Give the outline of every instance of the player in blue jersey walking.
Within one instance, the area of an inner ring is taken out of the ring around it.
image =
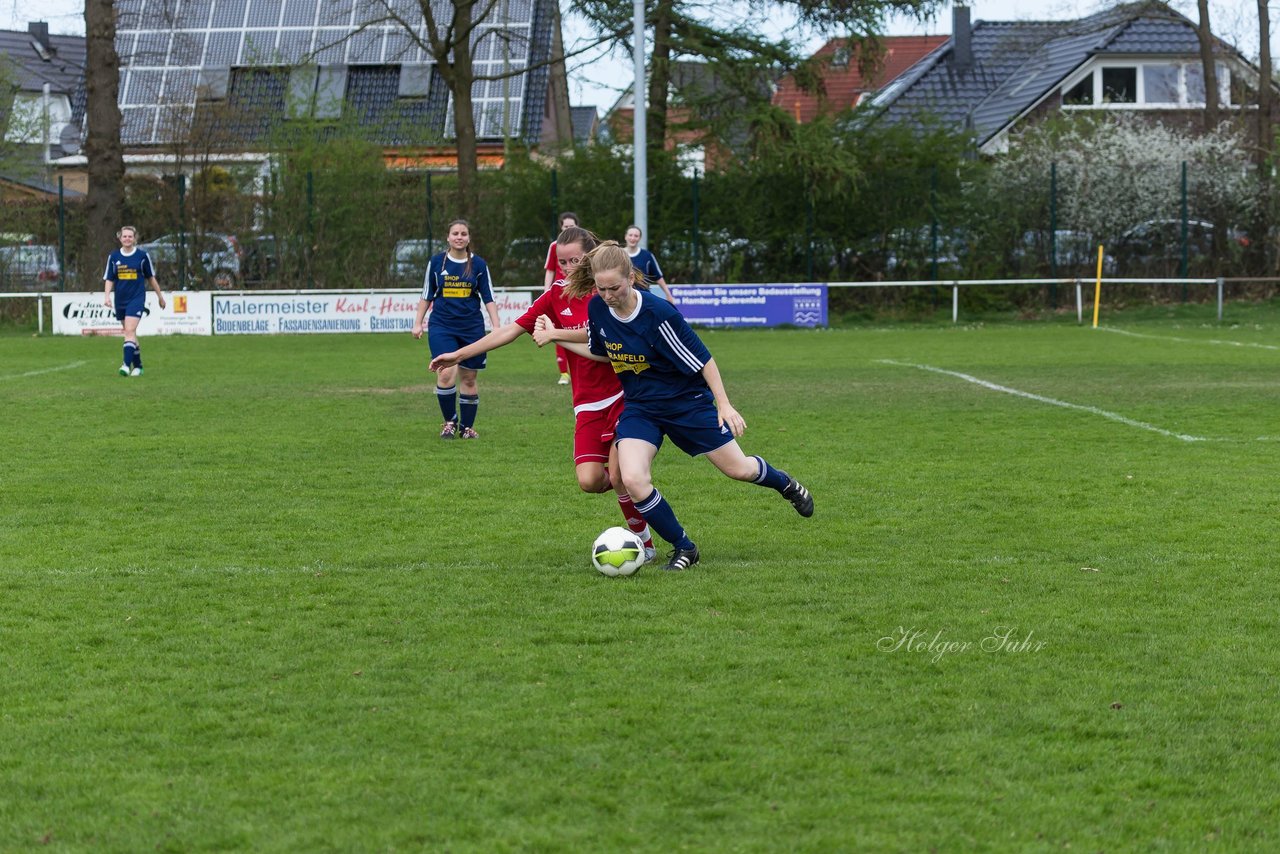
[[[422,337],[426,313],[431,312],[427,332],[431,356],[454,352],[485,336],[482,308],[488,312],[493,330],[501,326],[493,295],[489,270],[485,261],[470,251],[469,224],[464,220],[453,220],[448,227],[448,249],[430,259],[412,333],[416,340]],[[483,353],[437,372],[435,390],[444,421],[440,435],[442,439],[477,439],[478,435],[474,428],[479,403],[477,372],[485,367],[487,355]]]
[[[627,253],[632,260],[633,265],[643,274],[645,283],[651,288],[656,284],[661,288],[668,302],[674,303],[675,299],[669,288],[656,258],[650,250],[640,247],[642,232],[639,226],[632,224],[626,229],[624,236]]]
[[[121,227],[116,234],[121,249],[113,251],[109,257],[104,273],[104,304],[108,309],[112,309],[124,328],[123,361],[119,371],[120,376],[142,376],[143,370],[137,329],[145,308],[146,291],[149,286],[156,294],[159,307],[163,310],[167,304],[155,275],[153,264],[147,252],[137,247],[137,229],[127,225]]]
[[[717,366],[709,351],[674,306],[638,286],[642,278],[624,249],[611,240],[594,249],[569,276],[563,291],[572,296],[594,291],[599,297],[588,304],[588,343],[563,345],[597,360],[610,362],[623,387],[625,406],[615,430],[620,476],[639,513],[673,548],[664,569],[680,571],[699,562],[699,549],[678,521],[673,509],[652,483],[652,464],[665,436],[690,456],[706,456],[724,475],[777,490],[804,517],[812,516],[815,502],[807,489],[797,480],[757,456],[746,456],[735,439],[745,431],[744,419],[730,404]]]

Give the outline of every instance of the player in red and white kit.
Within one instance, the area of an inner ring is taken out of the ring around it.
[[[554,283],[563,279],[566,275],[559,263],[558,256],[558,239],[550,243],[545,264],[544,290],[549,289]],[[570,384],[570,364],[566,351],[556,345],[555,350],[557,365],[560,374],[558,383],[562,385]],[[559,231],[580,225],[577,214],[571,211],[563,211],[558,218],[558,227]]]
[[[575,419],[574,442],[574,463],[579,486],[586,493],[601,493],[615,488],[620,509],[628,525],[645,543],[647,560],[656,554],[649,529],[620,482],[614,483],[609,471],[617,471],[614,430],[623,408],[622,388],[611,365],[565,351],[569,363]],[[451,353],[443,353],[431,360],[430,370],[438,371],[510,343],[526,333],[532,335],[541,322],[560,329],[586,329],[589,295],[584,298],[569,298],[564,295],[562,281],[557,281],[533,302],[528,311],[514,322],[497,329],[475,342]],[[597,237],[584,229],[571,227],[562,231],[557,241],[557,256],[563,273],[573,269],[586,253],[598,245]]]

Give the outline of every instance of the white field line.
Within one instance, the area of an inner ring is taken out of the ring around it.
[[[63,365],[30,371],[18,374],[0,375],[0,381],[32,377],[54,372],[74,369],[87,364],[87,361],[83,360]]]
[[[1280,346],[1257,343],[1215,339],[1198,339],[1138,333],[1111,327],[1098,327],[1099,330],[1132,337],[1186,343],[1190,343],[1220,345],[1271,350],[1280,350]]]
[[[885,359],[879,359],[880,363],[913,368],[944,375],[955,377],[988,389],[1063,408],[1086,412],[1133,427],[1153,432],[1186,442],[1215,441],[1208,438],[1178,433],[1095,407],[1067,402],[1000,385],[966,374],[932,366]]]

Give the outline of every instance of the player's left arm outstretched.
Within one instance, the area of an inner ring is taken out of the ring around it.
[[[546,315],[541,315],[536,319],[535,330],[531,333],[539,348],[548,343],[555,342],[563,346],[567,343],[586,343],[588,339],[587,329],[568,329],[557,327]]]

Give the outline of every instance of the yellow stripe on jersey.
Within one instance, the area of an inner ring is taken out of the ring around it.
[[[612,364],[615,374],[621,373],[630,370],[636,374],[640,374],[644,370],[648,369],[651,365],[645,362],[632,362],[613,361]]]
[[[135,280],[140,276],[137,270],[126,268],[117,268],[117,278],[120,280]]]
[[[446,286],[441,290],[441,295],[446,298],[469,298],[472,294],[472,289],[470,286],[462,287],[452,287]]]

